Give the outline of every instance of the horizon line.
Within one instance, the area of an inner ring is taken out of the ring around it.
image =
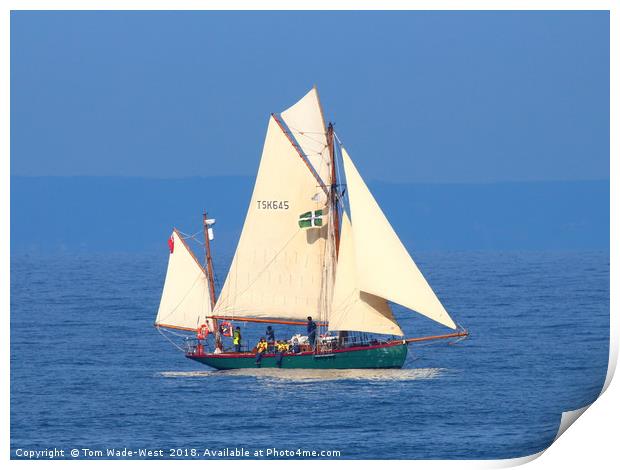
[[[605,178],[563,179],[532,179],[528,180],[520,179],[512,179],[484,181],[486,180],[474,181],[433,181],[423,180],[401,181],[392,181],[381,179],[368,179],[369,182],[382,184],[401,185],[417,184],[442,185],[477,185],[541,183],[582,183],[605,182],[611,184],[611,177]],[[178,181],[185,180],[226,178],[253,179],[255,175],[232,174],[228,175],[218,175],[178,176],[172,177],[168,176],[112,175],[19,175],[11,174],[9,178],[38,179],[44,178],[55,179],[89,179],[93,178],[108,179],[137,179],[159,181]]]

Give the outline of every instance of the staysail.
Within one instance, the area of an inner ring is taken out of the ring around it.
[[[299,227],[299,217],[309,211],[317,211],[324,208],[325,201],[315,197],[321,189],[317,180],[273,116],[270,120],[253,194],[237,248],[230,269],[214,310],[214,315],[293,320],[305,320],[307,316],[319,317],[327,226],[306,229]]]
[[[332,304],[329,319],[329,330],[334,331],[360,331],[403,336],[403,333],[393,316],[390,307],[385,299],[365,292],[361,292],[357,284],[357,273],[353,231],[348,217],[345,212],[342,219],[340,246]]]
[[[168,266],[161,300],[155,323],[156,326],[185,330],[196,330],[198,326],[206,322],[205,317],[211,313],[211,307],[208,281],[204,270],[175,228],[170,239],[170,252]]]
[[[345,148],[341,147],[351,214],[357,278],[357,285],[361,291],[398,303],[452,329],[456,329],[456,325],[435,294],[396,234],[352,162]]]

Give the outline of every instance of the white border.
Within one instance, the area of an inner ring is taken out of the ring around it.
[[[486,461],[416,461],[414,465],[420,468],[498,468],[523,464],[544,455],[530,464],[531,468],[553,466],[569,468],[607,468],[617,462],[615,421],[618,416],[620,389],[617,383],[611,383],[617,360],[620,333],[617,316],[618,277],[614,269],[618,260],[618,250],[615,244],[618,239],[618,190],[611,184],[611,190],[610,305],[611,309],[610,360],[605,386],[606,391],[583,415],[578,426],[574,426],[544,453],[518,459]],[[10,155],[10,10],[66,9],[93,10],[199,10],[203,9],[224,10],[254,9],[323,10],[350,9],[349,2],[335,0],[271,1],[255,2],[238,0],[211,2],[193,0],[167,1],[162,0],[146,1],[52,1],[8,1],[3,3],[0,32],[1,87],[0,101],[3,105],[0,117],[0,146],[2,150],[0,182],[0,226],[5,234],[9,233]],[[580,1],[576,0],[554,1],[513,0],[509,1],[466,1],[448,0],[402,2],[391,0],[378,1],[360,0],[354,3],[355,9],[382,10],[415,9],[421,10],[610,10],[611,45],[610,120],[611,181],[615,181],[618,175],[618,51],[618,8],[615,1]],[[260,461],[222,462],[183,461],[183,465],[204,469],[205,465],[256,467],[299,467],[308,468],[316,466],[356,467],[367,464],[355,461],[313,462]],[[10,391],[9,387],[10,329],[6,323],[2,333],[2,350],[7,368],[2,378],[3,405],[1,414],[3,426],[3,438],[0,450],[4,459],[10,457],[9,428]],[[0,311],[9,313],[9,259],[10,247],[7,235],[0,245]],[[150,468],[172,465],[179,461],[118,461],[114,465],[136,465]],[[84,461],[37,461],[41,465],[65,465],[82,466]],[[391,461],[388,465],[403,468],[413,464],[407,461]],[[89,461],[87,466],[109,466],[109,461]],[[23,461],[10,461],[10,465],[18,467],[29,464]],[[571,416],[564,415],[564,424],[571,421]],[[369,461],[370,466],[382,462]]]

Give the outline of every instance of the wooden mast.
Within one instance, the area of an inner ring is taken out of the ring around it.
[[[338,185],[335,159],[334,138],[334,132],[333,125],[330,121],[328,125],[327,136],[327,142],[330,154],[331,176],[331,207],[333,211],[333,220],[335,240],[335,245],[336,259],[338,258],[340,235],[339,225],[340,221],[338,203]]]
[[[334,140],[334,132],[333,125],[330,121],[328,125],[327,134],[327,141],[330,155],[331,173],[331,190],[330,194],[331,200],[332,217],[334,229],[335,259],[337,261],[339,252],[340,232],[339,226],[340,222],[338,199],[338,186],[335,155]],[[348,337],[348,331],[338,331],[338,342],[340,346],[344,345],[347,341]]]
[[[210,245],[208,229],[207,215],[206,210],[203,214],[203,227],[205,242],[205,257],[206,271],[210,293],[210,298],[211,312],[214,309],[216,300],[215,295],[215,287],[213,266]],[[219,331],[218,319],[212,318],[213,322],[216,349],[222,349],[221,337]]]

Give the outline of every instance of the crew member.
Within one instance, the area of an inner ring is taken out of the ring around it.
[[[255,364],[260,366],[263,354],[267,351],[268,343],[266,342],[264,337],[262,337],[259,342],[258,342],[256,347],[257,351]]]
[[[286,342],[282,341],[277,341],[276,366],[281,367],[284,354],[289,350],[288,345]]]
[[[233,334],[233,344],[235,352],[240,352],[241,344],[241,335],[240,328],[241,327],[237,326],[234,331]]]
[[[315,344],[316,336],[316,330],[317,326],[315,322],[313,321],[311,316],[308,316],[307,319],[308,320],[307,325],[307,330],[308,340],[311,346],[314,348]]]
[[[270,352],[274,352],[276,348],[275,341],[275,332],[272,327],[273,326],[269,325],[266,330],[266,342],[271,343],[269,348]]]

